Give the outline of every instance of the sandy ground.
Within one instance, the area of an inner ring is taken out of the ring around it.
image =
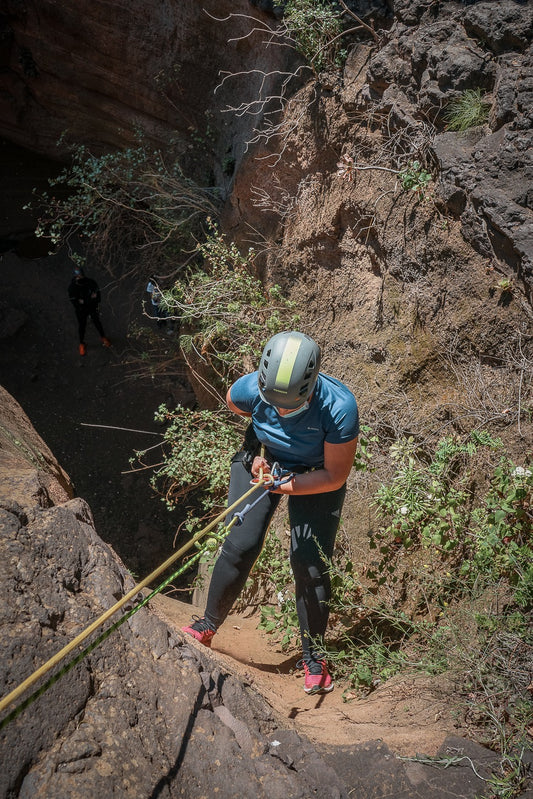
[[[395,753],[406,756],[422,753],[433,756],[443,743],[446,735],[454,732],[454,725],[441,677],[434,681],[427,678],[392,679],[364,699],[343,700],[343,684],[337,684],[332,692],[326,695],[308,696],[303,692],[303,672],[295,669],[299,655],[283,653],[268,634],[257,629],[257,618],[240,615],[230,615],[213,640],[212,651],[225,669],[240,676],[243,681],[253,686],[268,701],[277,717],[287,726],[292,726],[316,744],[332,746],[356,745],[381,739]],[[192,612],[200,616],[203,610],[159,594],[152,602],[153,610],[177,631],[190,621]],[[200,646],[189,636],[185,637],[189,645]]]

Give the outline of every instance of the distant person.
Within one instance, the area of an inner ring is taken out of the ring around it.
[[[173,333],[173,327],[170,322],[167,327],[168,313],[162,306],[161,301],[163,296],[157,280],[154,276],[150,276],[146,290],[150,297],[152,317],[156,319],[157,326],[160,328],[167,328],[167,334]]]
[[[103,346],[110,347],[111,343],[105,334],[99,315],[99,306],[101,295],[98,285],[94,280],[86,276],[80,267],[76,267],[68,291],[68,296],[74,307],[78,322],[79,342],[79,354],[85,357],[87,349],[85,341],[85,335],[87,320],[89,316],[99,334]]]

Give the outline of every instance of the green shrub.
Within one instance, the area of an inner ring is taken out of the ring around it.
[[[288,554],[274,530],[270,530],[266,537],[263,549],[252,571],[241,600],[242,605],[252,606],[261,600],[259,628],[273,635],[280,644],[283,651],[287,651],[299,641],[300,633],[294,591],[293,577]]]
[[[414,191],[423,196],[425,190],[432,180],[431,174],[421,166],[420,162],[416,160],[411,162],[399,172],[400,181],[403,189],[407,191]]]
[[[284,15],[283,20],[290,36],[295,42],[297,51],[309,62],[316,72],[320,72],[329,67],[341,67],[346,58],[346,50],[341,49],[339,37],[344,27],[341,13],[329,0],[288,0],[284,6]]]
[[[34,201],[43,210],[36,234],[49,238],[52,244],[69,243],[73,235],[80,235],[88,241],[95,255],[113,273],[117,263],[131,262],[132,254],[142,250],[143,256],[141,267],[144,275],[161,270],[161,263],[167,261],[174,269],[181,250],[190,251],[194,237],[206,215],[215,213],[217,200],[213,192],[198,186],[184,175],[177,161],[168,158],[159,150],[140,144],[139,146],[95,157],[83,146],[73,147],[71,164],[49,182],[54,192],[46,192]]]
[[[336,641],[335,645],[326,647],[328,663],[332,665],[336,679],[344,681],[348,689],[352,689],[360,696],[368,693],[404,669],[407,662],[407,656],[397,645],[393,645],[382,637],[378,632],[374,631],[370,636],[359,642],[355,642],[350,636],[345,635]],[[349,691],[345,689],[344,698],[352,698]]]
[[[212,221],[208,219],[208,232],[204,241],[196,245],[201,262],[181,274],[171,290],[163,293],[165,306],[170,313],[180,318],[182,326],[180,344],[185,354],[190,353],[207,364],[218,378],[221,386],[226,385],[239,375],[254,368],[266,339],[283,329],[294,328],[299,319],[292,311],[294,304],[285,299],[278,285],[266,289],[256,274],[255,265],[255,252],[251,249],[243,256],[235,244],[228,241]]]
[[[515,465],[507,458],[503,456],[494,472],[484,505],[473,514],[473,531],[474,539],[470,558],[463,563],[461,571],[483,584],[495,583],[504,578],[512,588],[516,603],[525,609],[533,609],[533,542],[532,538],[533,520],[531,509],[533,505],[533,473],[531,469]]]
[[[223,412],[190,410],[179,405],[172,412],[163,403],[158,410],[154,419],[166,423],[163,440],[163,461],[153,469],[151,481],[154,488],[161,494],[169,509],[173,509],[186,496],[195,509],[205,515],[213,515],[222,508],[229,480],[231,458],[242,442],[243,432],[226,418]],[[189,520],[188,527],[192,528],[198,520],[196,515]],[[136,455],[141,461],[145,453],[139,451]]]
[[[469,461],[480,445],[496,448],[501,446],[501,441],[476,434],[463,443],[453,436],[440,440],[430,463],[421,461],[416,444],[413,439],[401,440],[392,446],[390,451],[391,457],[396,466],[395,474],[389,485],[380,485],[373,502],[386,525],[381,531],[381,538],[408,548],[418,544],[437,547],[443,552],[447,552],[465,542],[464,533],[470,519],[469,495],[467,485],[470,476]]]

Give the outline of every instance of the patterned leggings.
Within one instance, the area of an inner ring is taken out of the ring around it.
[[[331,586],[326,564],[322,560],[320,548],[328,559],[332,557],[346,486],[334,491],[312,495],[290,496],[288,502],[291,536],[290,559],[295,581],[296,604],[302,640],[303,655],[307,655],[312,647],[310,640],[323,637],[327,626]],[[216,630],[224,621],[245,584],[253,565],[260,554],[268,527],[281,495],[269,494],[245,516],[242,524],[232,528],[223,545],[212,574],[205,614],[206,621]],[[243,464],[239,453],[232,462],[228,502],[229,506],[249,489],[250,473]]]

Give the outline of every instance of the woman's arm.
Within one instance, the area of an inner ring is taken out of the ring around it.
[[[276,489],[273,493],[292,495],[306,495],[333,491],[339,488],[344,484],[353,465],[358,439],[356,438],[348,442],[339,444],[324,443],[324,468],[297,475],[290,481]],[[260,469],[269,470],[268,464],[264,458],[256,457],[252,467],[252,474],[257,477]]]
[[[246,417],[250,417],[253,415],[249,412],[245,412],[240,409],[232,402],[230,394],[231,390],[231,386],[227,391],[226,398],[226,402],[229,410],[241,416]]]

